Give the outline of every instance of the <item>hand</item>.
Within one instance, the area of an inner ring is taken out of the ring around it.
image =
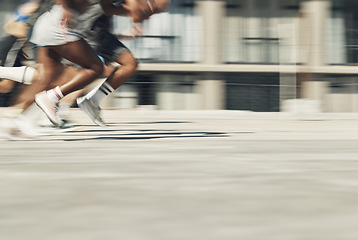
[[[133,37],[131,38],[139,37],[143,35],[144,29],[142,25],[143,24],[137,23],[136,23],[132,25],[131,28],[121,34],[122,36],[127,37]]]
[[[125,8],[127,12],[128,17],[130,17],[134,23],[138,23],[143,22],[143,21],[148,19],[153,13],[148,4],[142,2],[137,0],[126,0],[126,3],[122,4],[123,8]]]

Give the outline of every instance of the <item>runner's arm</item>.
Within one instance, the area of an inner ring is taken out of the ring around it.
[[[101,0],[100,3],[102,8],[106,15],[112,16],[113,15],[125,16],[128,15],[128,9],[124,6],[126,5],[121,4],[117,6],[113,4],[111,0]]]

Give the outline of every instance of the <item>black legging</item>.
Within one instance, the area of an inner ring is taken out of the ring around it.
[[[0,66],[4,66],[9,52],[14,45],[17,40],[18,39],[14,36],[9,34],[6,34],[0,37]]]

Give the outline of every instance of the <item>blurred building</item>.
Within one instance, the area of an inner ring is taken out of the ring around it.
[[[129,82],[121,89],[113,100],[115,105],[128,104],[133,106],[142,105],[153,105],[159,109],[219,109],[265,111],[279,111],[282,102],[288,99],[303,98],[321,101],[324,111],[347,112],[358,111],[357,51],[358,47],[356,1],[350,0],[239,0],[215,1],[173,0],[169,12],[155,16],[145,24],[146,31],[143,38],[125,41],[141,62],[140,70],[136,77]],[[126,19],[117,18],[114,22],[114,31],[119,32],[124,30]]]
[[[320,101],[325,112],[358,112],[358,16],[355,11],[358,4],[356,0],[173,0],[167,12],[156,15],[144,23],[145,31],[143,38],[123,40],[141,63],[138,73],[106,101],[105,107],[134,108],[140,106],[149,106],[156,109],[171,110],[218,109],[262,111],[268,112],[279,111],[284,100],[302,98]],[[119,34],[127,30],[130,23],[128,19],[123,17],[115,17],[113,21],[113,31]]]

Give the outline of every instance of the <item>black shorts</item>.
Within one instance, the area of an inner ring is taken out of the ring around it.
[[[23,45],[23,41],[10,34],[5,34],[7,35],[3,35],[0,39],[0,66],[12,67],[14,66],[17,59],[18,54]]]
[[[116,62],[119,57],[126,51],[130,50],[112,34],[111,33],[101,34],[101,38],[98,38],[96,42],[88,40],[90,45],[91,45],[98,55],[104,58],[106,63],[112,62]]]

